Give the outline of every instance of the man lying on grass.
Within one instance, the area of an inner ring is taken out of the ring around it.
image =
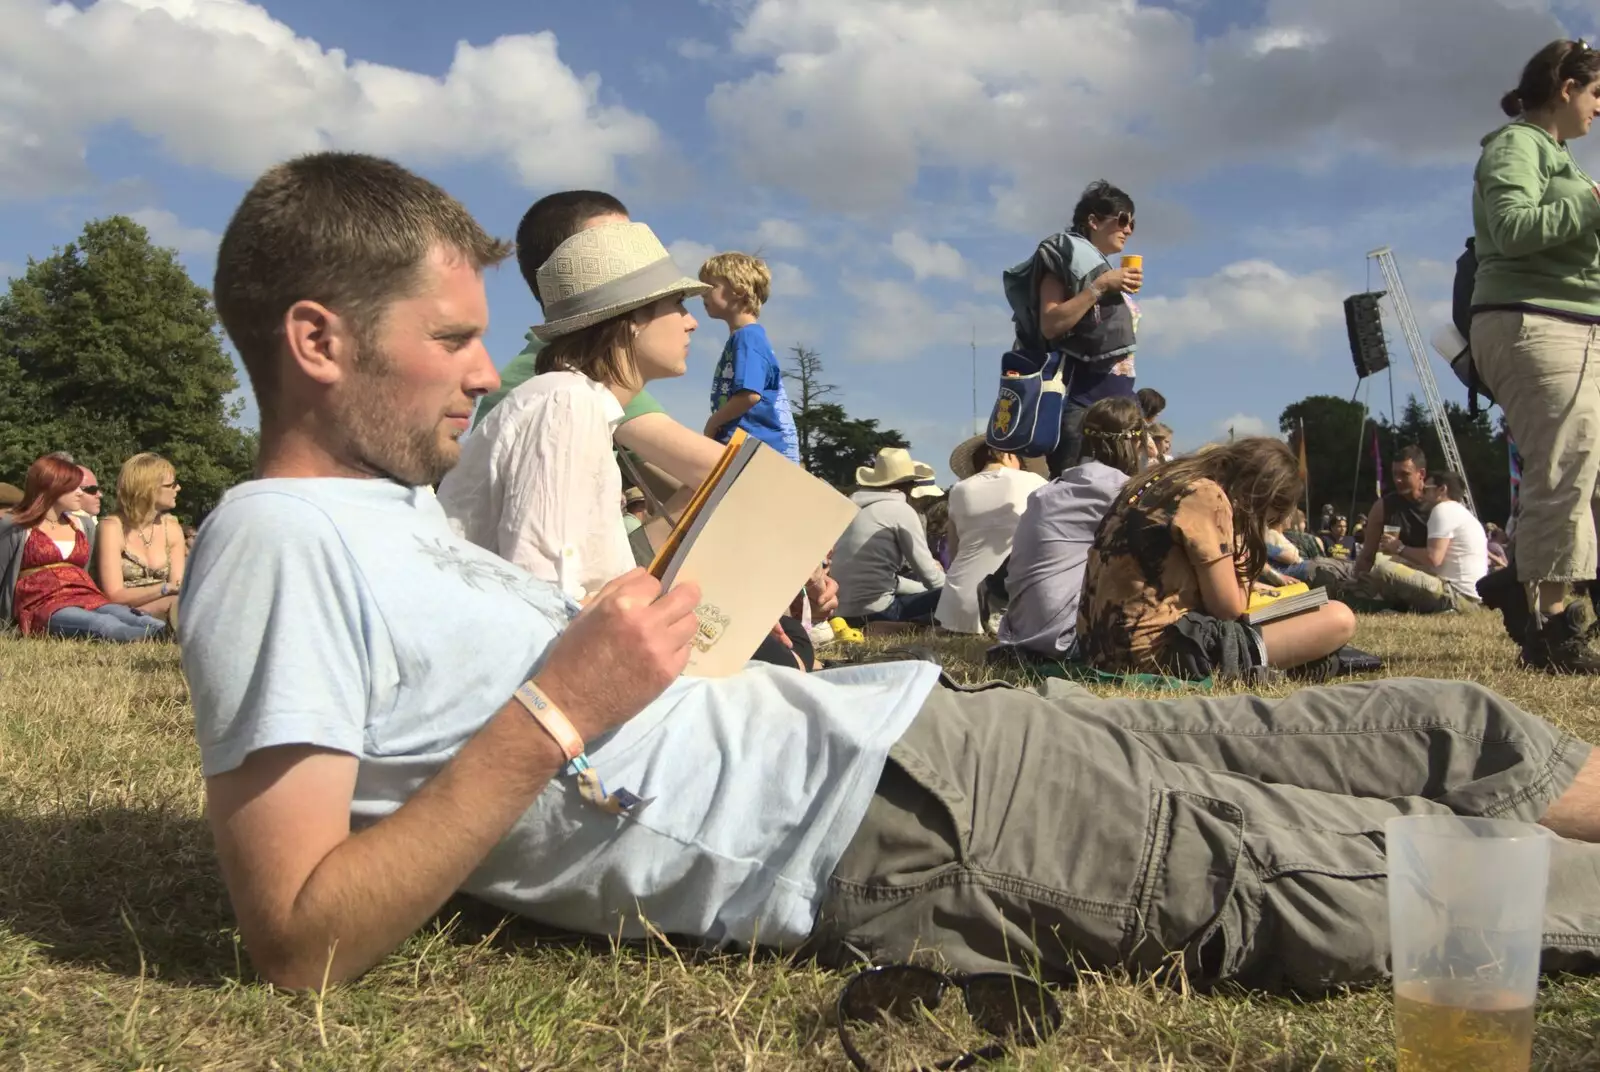
[[[1076,961],[1150,969],[1179,954],[1194,979],[1307,990],[1380,978],[1386,957],[1383,821],[1398,814],[1448,811],[1540,821],[1569,838],[1600,839],[1600,773],[1589,746],[1473,684],[1399,681],[1304,690],[1287,699],[1098,700],[1079,690],[1048,698],[1012,688],[968,693],[938,686],[938,668],[919,662],[862,666],[812,675],[761,665],[724,680],[683,679],[697,595],[633,571],[604,587],[580,614],[554,587],[453,536],[429,488],[453,465],[476,398],[498,383],[482,340],[488,321],[482,272],[509,252],[440,189],[393,164],[365,156],[319,153],[269,170],[246,195],[220,244],[216,304],[253,382],[261,410],[260,478],[234,489],[210,516],[196,544],[180,619],[216,846],[245,944],[264,978],[293,988],[352,978],[391,952],[458,890],[556,927],[597,934],[664,932],[718,944],[761,944],[846,962],[854,948],[884,959],[931,947],[960,970],[1037,963],[1046,978],[1064,978]],[[1589,966],[1600,949],[1600,848],[1563,842],[1553,873],[1545,940],[1563,966]]]

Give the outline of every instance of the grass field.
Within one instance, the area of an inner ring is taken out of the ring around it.
[[[186,691],[172,646],[113,647],[0,638],[0,1068],[299,1069],[449,1068],[816,1069],[848,1067],[835,1037],[832,1008],[843,977],[765,957],[695,958],[664,944],[625,948],[559,941],[464,901],[452,902],[433,924],[363,979],[319,994],[284,993],[256,981],[237,940],[210,848]],[[1038,1069],[1392,1069],[1389,998],[1379,990],[1308,1004],[1239,993],[1199,998],[1183,990],[1094,975],[1061,996],[1065,1027],[1046,1047],[1020,1053],[1011,1067]],[[1593,739],[1600,738],[1600,681],[1543,677],[1521,672],[1494,616],[1423,619],[1382,616],[1364,619],[1357,644],[1384,656],[1391,674],[1476,679]],[[1535,1068],[1600,1069],[1600,981],[1549,980],[1541,997]],[[976,677],[980,645],[943,644],[956,675]]]

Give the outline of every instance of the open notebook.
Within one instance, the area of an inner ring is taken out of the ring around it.
[[[690,579],[700,585],[699,629],[685,674],[695,677],[725,677],[741,669],[797,595],[857,512],[856,506],[832,487],[741,430],[735,433],[718,465],[696,493],[649,567],[667,590]]]

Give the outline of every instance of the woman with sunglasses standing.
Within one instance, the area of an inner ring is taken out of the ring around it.
[[[1472,204],[1478,265],[1472,299],[1471,351],[1478,374],[1501,406],[1524,461],[1515,557],[1519,580],[1529,587],[1532,619],[1521,643],[1524,664],[1558,673],[1600,674],[1600,654],[1588,639],[1596,620],[1591,601],[1572,587],[1597,577],[1596,505],[1600,505],[1600,243],[1600,187],[1574,161],[1568,143],[1587,134],[1600,111],[1600,54],[1583,42],[1561,40],[1546,46],[1527,63],[1517,88],[1504,97],[1501,108],[1514,120],[1485,137],[1475,175]]]
[[[1030,259],[1003,273],[1004,288],[1016,325],[1015,350],[1038,356],[1041,365],[1049,352],[1060,352],[1065,358],[1066,396],[1059,443],[1047,458],[1052,477],[1079,463],[1083,417],[1089,406],[1103,398],[1135,396],[1134,354],[1137,307],[1129,296],[1142,284],[1142,268],[1113,266],[1109,258],[1121,253],[1135,229],[1135,205],[1129,194],[1101,179],[1086,188],[1074,209],[1071,229],[1044,239]]]

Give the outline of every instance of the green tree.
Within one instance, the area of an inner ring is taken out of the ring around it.
[[[228,487],[250,474],[256,437],[234,425],[243,406],[228,407],[227,396],[239,387],[233,366],[225,351],[209,293],[191,280],[171,250],[153,246],[145,229],[125,216],[88,222],[80,238],[43,260],[32,260],[0,300],[0,477],[16,483],[37,456],[56,450],[69,450],[110,486],[127,456],[155,450],[173,462],[183,486],[177,513],[195,523],[209,511]]]
[[[1373,429],[1379,427],[1366,416],[1363,405],[1334,396],[1318,395],[1308,397],[1285,407],[1280,416],[1280,431],[1290,436],[1292,445],[1298,448],[1300,431],[1303,425],[1306,445],[1308,477],[1313,515],[1308,521],[1316,526],[1324,504],[1331,504],[1338,514],[1349,514],[1354,494],[1357,513],[1364,513],[1374,500],[1374,472],[1370,446]]]
[[[793,366],[783,374],[795,387],[790,397],[799,443],[802,465],[814,475],[841,489],[855,485],[855,468],[869,463],[877,451],[885,447],[909,447],[909,442],[896,429],[879,429],[877,420],[850,418],[840,404],[821,401],[837,393],[837,386],[822,381],[822,363],[817,351],[795,345]]]

